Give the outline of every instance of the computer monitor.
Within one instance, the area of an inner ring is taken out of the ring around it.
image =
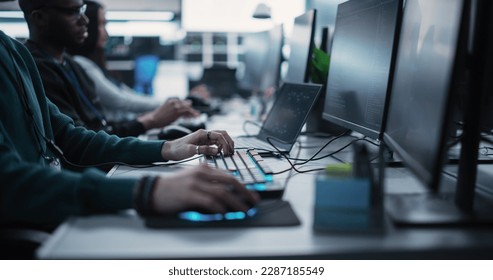
[[[484,76],[486,81],[482,86],[484,93],[482,97],[483,99],[481,103],[483,107],[481,111],[482,112],[481,119],[481,130],[490,136],[489,139],[490,144],[493,144],[493,139],[490,137],[493,136],[493,83],[490,78],[493,77],[493,55],[488,54],[483,57],[485,63],[482,72]],[[493,19],[488,23],[483,24],[485,29],[485,35],[477,35],[482,36],[481,41],[485,44],[484,48],[487,50],[493,49]],[[493,5],[491,5],[490,10],[493,10]]]
[[[402,11],[402,0],[368,0],[364,1],[356,0],[351,0],[338,5],[326,91],[325,104],[322,117],[326,120],[360,133],[374,139],[382,139],[386,110],[393,67],[394,57]]]
[[[251,91],[259,91],[262,78],[262,71],[269,48],[269,31],[262,31],[260,32],[248,33],[243,36],[243,46],[244,52],[243,59],[243,76],[239,79],[238,84],[241,89]]]
[[[132,42],[130,46],[131,55],[136,56],[142,55],[153,54],[159,55],[162,49],[161,40],[159,36],[145,36],[141,37],[135,36],[132,38]]]
[[[282,49],[284,40],[283,33],[283,25],[277,25],[268,31],[268,45],[269,45],[262,71],[261,70],[262,75],[260,85],[260,90],[265,90],[271,87],[276,88],[279,86],[280,76],[280,67],[282,60]]]
[[[209,67],[204,68],[202,77],[199,82],[199,84],[207,85],[210,92],[211,97],[218,99],[228,99],[233,97],[238,90],[236,75],[236,68],[231,68],[226,65],[222,64],[215,64]]]
[[[461,151],[461,164],[458,170],[458,181],[455,201],[461,208],[470,209],[476,209],[477,199],[475,191],[493,201],[493,174],[484,171],[489,164],[474,165],[475,162],[482,163],[486,162],[481,155],[477,161],[477,153],[480,140],[487,140],[486,146],[491,146],[492,141],[491,134],[493,130],[493,80],[493,40],[493,2],[486,0],[471,0],[471,7],[471,33],[469,37],[468,47],[471,51],[465,59],[467,65],[471,65],[468,77],[469,77],[468,105],[464,113],[463,137],[460,145],[467,147]],[[478,132],[489,134],[487,139],[480,139]],[[474,179],[476,177],[476,184],[469,183]]]
[[[131,40],[127,39],[123,36],[110,36],[107,41],[105,45],[105,54],[108,59],[128,58],[130,55],[130,46]]]
[[[289,41],[290,54],[288,60],[288,69],[283,81],[294,83],[298,83],[309,82],[309,66],[312,53],[312,49],[314,45],[314,37],[316,14],[316,10],[313,9],[295,18],[293,27]]]
[[[403,159],[403,162],[412,172],[430,191],[425,194],[408,194],[388,195],[387,200],[387,209],[391,217],[397,224],[412,225],[474,224],[492,221],[491,212],[493,208],[474,194],[479,132],[478,118],[481,98],[474,88],[488,79],[477,74],[485,54],[470,54],[467,50],[468,32],[470,32],[471,0],[406,0],[390,100],[387,124],[384,134],[384,142]],[[462,147],[457,178],[445,177],[442,173],[447,152],[447,143],[453,118],[454,98],[457,94],[457,80],[463,77],[464,71],[470,72],[472,78],[468,93],[468,109],[464,111],[464,124],[461,145]],[[478,7],[476,21],[492,17],[484,13],[485,9]],[[467,64],[462,63],[465,58],[472,61]],[[490,1],[480,0],[486,4],[491,6]],[[475,198],[476,204],[471,203]],[[479,25],[475,23],[474,28]]]
[[[321,36],[321,38],[320,49],[325,52],[328,53],[332,52],[331,51],[332,41],[331,34],[330,30],[328,26],[321,28],[322,35]]]
[[[282,56],[281,52],[283,43],[283,29],[282,25],[277,25],[269,30],[258,32],[245,34],[243,39],[244,55],[244,68],[242,77],[238,81],[239,87],[244,90],[253,91],[262,91],[270,87],[277,87],[279,83],[280,67]]]

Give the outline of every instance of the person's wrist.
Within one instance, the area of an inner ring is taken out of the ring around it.
[[[154,177],[146,176],[141,178],[137,184],[135,189],[134,194],[133,200],[134,208],[141,216],[150,216],[156,214],[155,208],[154,193],[159,177]]]
[[[170,141],[165,141],[162,147],[161,152],[161,156],[165,161],[169,160],[170,156],[170,151],[171,147],[169,146],[171,145]]]
[[[137,118],[137,121],[141,123],[147,131],[148,130],[156,127],[155,123],[154,114],[150,113],[149,113],[142,115]]]

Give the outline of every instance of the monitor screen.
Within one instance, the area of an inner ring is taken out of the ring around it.
[[[441,167],[444,160],[449,121],[451,114],[451,96],[453,77],[463,11],[463,0],[440,0],[436,1],[422,0],[407,0],[404,12],[399,44],[398,48],[387,122],[384,138],[389,147],[400,155],[406,165],[431,189],[437,190],[440,179]]]
[[[244,56],[244,62],[243,74],[238,83],[241,89],[253,91],[264,90],[270,87],[277,87],[279,81],[281,57],[281,52],[283,41],[283,29],[282,25],[277,25],[269,30],[258,32],[245,34],[243,38]]]
[[[112,59],[122,57],[129,57],[130,55],[130,44],[131,40],[129,40],[122,36],[110,36],[108,38],[104,48],[105,54],[107,58]]]
[[[320,93],[321,86],[316,84],[284,83],[279,90],[274,104],[268,114],[258,135],[259,139],[269,142],[268,137],[277,146],[283,149],[290,149],[298,136],[305,122],[307,117]],[[282,142],[276,141],[278,138]]]
[[[364,0],[366,1],[352,0],[338,5],[335,29],[333,39],[329,71],[323,115],[324,119],[358,132],[375,139],[381,139],[383,123],[385,112],[393,63],[394,46],[396,45],[398,29],[401,18],[402,0]]]
[[[269,45],[266,57],[264,61],[260,86],[261,91],[271,87],[277,88],[279,84],[280,72],[280,68],[282,57],[283,35],[283,25],[278,25],[268,31],[268,43]]]
[[[487,33],[485,37],[490,39],[482,39],[486,44],[486,49],[490,51],[490,53],[484,56],[485,58],[485,64],[483,72],[485,77],[488,77],[486,82],[482,85],[483,89],[483,100],[482,104],[481,129],[485,132],[490,135],[490,141],[493,134],[493,83],[491,77],[493,77],[493,55],[491,52],[493,48],[493,20],[486,25]],[[493,10],[493,7],[490,9]]]
[[[284,81],[294,83],[298,83],[309,82],[309,65],[311,57],[313,45],[316,14],[316,10],[311,10],[295,18],[292,32],[289,41],[289,46],[290,52],[288,62],[288,69]]]
[[[491,77],[487,73],[491,63],[491,40],[487,39],[491,31],[491,13],[493,6],[492,1],[442,0],[406,0],[402,27],[388,117],[388,124],[384,134],[384,142],[402,157],[403,161],[415,175],[430,190],[426,193],[410,194],[395,194],[387,197],[386,205],[389,215],[397,224],[408,225],[476,225],[493,224],[491,197],[486,197],[480,190],[476,191],[476,184],[483,184],[483,179],[476,180],[479,142],[481,108],[483,104],[482,96],[490,94],[484,91],[490,89]],[[466,88],[464,118],[460,140],[461,147],[458,170],[452,172],[443,164],[449,145],[448,140],[454,118],[453,112],[464,76],[469,76],[470,82]],[[471,34],[474,39],[472,48],[468,47]]]
[[[269,48],[269,31],[260,31],[262,32],[248,33],[243,36],[243,46],[244,50],[243,73],[242,77],[239,79],[238,84],[241,89],[253,91],[259,90],[262,76],[262,70]]]

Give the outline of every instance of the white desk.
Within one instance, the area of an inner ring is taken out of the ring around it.
[[[48,241],[37,252],[38,257],[44,259],[123,259],[127,258],[162,259],[206,259],[255,258],[320,258],[324,259],[343,258],[383,258],[387,259],[402,258],[424,259],[429,258],[475,258],[493,258],[493,229],[396,228],[387,220],[385,233],[378,235],[327,233],[319,233],[312,230],[314,201],[314,174],[296,174],[289,181],[283,199],[289,201],[301,222],[300,226],[290,227],[266,228],[149,229],[144,226],[144,221],[132,212],[110,215],[72,218],[59,227]],[[386,175],[386,193],[422,192],[423,188],[406,169],[390,168]],[[301,140],[304,146],[320,146],[326,139],[316,139],[303,136]],[[283,159],[269,158],[270,164],[277,172],[288,166]],[[342,139],[329,146],[328,150],[336,150],[350,140]],[[317,149],[302,149],[299,158],[307,158]],[[306,168],[320,167],[322,163],[336,162],[330,158],[322,162],[315,162]],[[351,148],[337,155],[340,158],[350,159]],[[286,180],[288,173],[275,176],[275,180]],[[290,155],[297,156],[296,146]],[[236,134],[240,132],[236,124]]]

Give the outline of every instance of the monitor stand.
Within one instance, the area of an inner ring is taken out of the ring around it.
[[[307,118],[306,123],[306,133],[327,133],[333,135],[338,135],[348,130],[348,129],[328,121],[324,120],[322,117],[325,101],[325,96],[322,94],[320,94],[316,101]],[[322,89],[322,92],[325,92],[325,85]]]
[[[385,165],[386,167],[390,167],[399,168],[404,167],[404,165],[401,159],[397,157],[397,156],[394,152],[389,149],[385,149],[384,159],[385,161]]]
[[[480,195],[476,195],[474,207],[472,211],[462,211],[455,203],[453,190],[455,186],[456,180],[447,174],[442,177],[442,188],[443,192],[439,193],[409,194],[393,194],[386,196],[385,207],[387,212],[393,221],[398,226],[430,226],[434,227],[439,226],[478,226],[493,225],[493,202]]]

